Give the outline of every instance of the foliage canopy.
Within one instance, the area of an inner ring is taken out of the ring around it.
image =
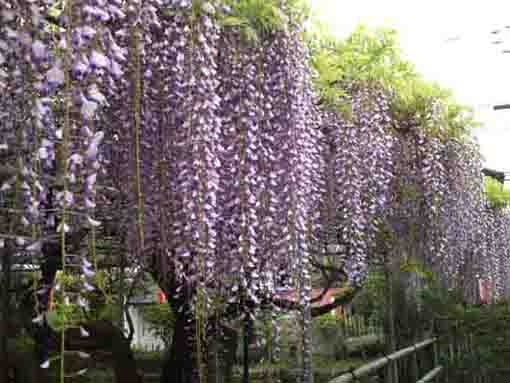
[[[488,202],[491,207],[498,209],[503,208],[508,206],[510,202],[510,190],[504,188],[503,185],[496,180],[491,177],[484,177],[484,183],[485,191]]]
[[[308,35],[308,43],[311,53],[310,62],[316,72],[315,85],[323,104],[344,112],[348,103],[349,88],[361,84],[386,90],[391,96],[391,111],[397,119],[403,120],[412,115],[422,127],[429,126],[428,122],[434,115],[434,110],[440,105],[440,114],[436,120],[439,125],[443,125],[450,136],[462,137],[472,128],[477,126],[472,113],[471,109],[456,102],[451,91],[425,79],[418,73],[414,65],[404,56],[399,44],[397,30],[383,28],[370,29],[360,24],[348,38],[339,40],[320,29]],[[437,125],[431,129],[431,133],[437,133]]]

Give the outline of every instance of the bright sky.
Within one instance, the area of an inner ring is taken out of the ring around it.
[[[473,107],[484,126],[476,132],[487,166],[500,170],[510,170],[510,111],[492,111],[492,106],[498,104],[510,104],[510,54],[502,54],[503,50],[510,49],[510,28],[505,30],[505,26],[510,26],[510,0],[428,0],[427,2],[415,0],[359,0],[347,2],[339,0],[310,0],[317,18],[339,37],[345,37],[361,22],[371,27],[386,26],[397,29],[400,34],[401,45],[405,53],[427,79],[435,81],[453,90],[457,100]],[[495,35],[490,32],[500,28],[506,32]],[[504,40],[502,44],[491,44],[497,40]]]

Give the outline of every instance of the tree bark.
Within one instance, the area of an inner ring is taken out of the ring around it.
[[[97,321],[86,325],[86,327],[95,343],[92,347],[91,354],[98,349],[108,350],[112,352],[112,365],[115,376],[115,383],[142,383],[142,378],[137,369],[136,361],[131,350],[129,341],[124,335],[121,330],[108,321]],[[69,347],[80,349],[73,344],[80,341],[80,335],[75,332],[70,339]]]
[[[175,317],[174,333],[171,346],[168,354],[163,366],[161,378],[161,383],[195,383],[199,382],[198,364],[196,358],[196,353],[193,346],[195,343],[195,319],[190,310],[183,310],[180,312],[174,311]]]
[[[101,320],[90,322],[84,325],[90,336],[85,338],[81,336],[79,329],[69,329],[66,333],[66,350],[70,351],[73,350],[86,352],[92,355],[98,351],[102,351],[111,352],[111,364],[114,371],[115,383],[142,383],[142,379],[141,375],[137,369],[136,361],[131,350],[129,341],[124,335],[121,330],[110,322]],[[53,332],[52,350],[59,344],[58,334]]]
[[[224,376],[225,378],[224,383],[231,383],[233,380],[233,368],[235,363],[238,341],[238,334],[236,330],[225,326],[224,331],[225,338],[221,340],[225,343],[225,350],[224,354],[225,362],[224,367],[225,365]]]
[[[247,314],[243,321],[243,379],[243,383],[250,383],[250,369],[249,348],[252,328],[250,319]]]
[[[304,305],[301,314],[302,340],[302,368],[303,372],[302,381],[304,383],[314,383],[314,379],[312,361],[312,325],[311,304],[309,303]]]

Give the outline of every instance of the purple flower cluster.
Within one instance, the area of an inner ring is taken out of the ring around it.
[[[369,260],[375,249],[377,233],[388,212],[391,194],[390,190],[395,172],[393,162],[395,138],[389,129],[390,118],[387,99],[382,91],[368,87],[352,86],[350,98],[346,103],[351,105],[351,116],[344,117],[335,112],[324,112],[322,125],[326,142],[325,157],[324,188],[321,200],[322,208],[325,247],[323,251],[328,255],[328,248],[339,248],[337,264],[342,265],[351,282],[357,286],[365,277]]]
[[[441,105],[434,105],[426,119],[414,114],[398,121],[390,112],[390,93],[374,84],[344,84],[347,114],[317,105],[299,26],[264,34],[259,40],[245,41],[237,26],[220,27],[216,13],[222,12],[218,2],[203,2],[201,7],[193,7],[192,1],[128,1],[84,0],[72,2],[50,27],[45,20],[52,1],[2,1],[0,36],[0,90],[10,96],[0,99],[0,151],[15,149],[18,156],[10,156],[18,174],[0,186],[0,193],[6,193],[18,184],[23,211],[20,238],[32,232],[43,241],[57,230],[65,235],[86,227],[95,232],[104,219],[117,220],[131,260],[153,267],[161,277],[162,285],[171,283],[192,292],[199,288],[230,303],[273,297],[277,289],[301,286],[300,305],[310,308],[310,257],[327,257],[343,268],[353,286],[363,282],[370,260],[377,257],[381,228],[387,229],[407,255],[423,258],[453,286],[468,275],[489,274],[501,292],[508,290],[502,276],[508,269],[508,258],[504,247],[506,212],[495,212],[483,206],[478,149],[466,139],[453,138],[443,125]],[[92,286],[94,261],[80,260],[87,288]]]

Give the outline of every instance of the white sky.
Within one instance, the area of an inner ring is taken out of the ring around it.
[[[510,26],[510,0],[429,0],[425,2],[416,0],[356,0],[347,2],[340,0],[310,0],[317,18],[339,37],[345,37],[361,22],[371,27],[386,26],[399,30],[401,45],[404,52],[426,78],[453,90],[457,100],[473,107],[484,126],[476,132],[487,166],[500,170],[510,170],[510,111],[492,111],[492,105],[505,103],[510,105],[510,54],[502,54],[503,49],[510,49],[510,29],[499,35],[490,34],[495,29],[505,30],[505,26]],[[497,45],[491,43],[497,39],[505,42]]]

